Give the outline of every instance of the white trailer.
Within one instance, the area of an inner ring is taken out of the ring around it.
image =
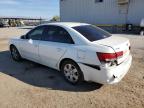
[[[95,24],[102,25],[109,25],[109,24],[113,25],[128,24],[132,24],[138,26],[139,26],[142,19],[143,17],[144,19],[144,0],[60,0],[60,13],[61,21],[68,21],[79,22],[83,22]]]

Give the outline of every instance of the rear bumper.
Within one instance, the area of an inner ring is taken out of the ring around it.
[[[130,55],[127,60],[126,60],[121,64],[118,66],[107,68],[101,67],[100,66],[101,70],[97,70],[93,68],[80,63],[79,64],[80,67],[84,75],[85,82],[86,81],[91,81],[103,84],[114,84],[120,82],[122,79],[126,74],[128,72],[132,62],[132,56]]]

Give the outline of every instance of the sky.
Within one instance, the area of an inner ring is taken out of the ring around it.
[[[0,0],[0,16],[12,16],[27,17],[42,18],[49,19],[56,15],[59,15],[59,0]]]

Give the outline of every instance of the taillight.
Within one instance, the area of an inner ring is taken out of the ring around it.
[[[103,53],[97,52],[98,57],[100,61],[107,61],[116,60],[118,58],[123,56],[123,51],[119,52],[113,53]]]
[[[105,53],[97,52],[97,55],[101,63],[106,63],[110,66],[112,66],[116,64],[117,59],[123,56],[123,51],[119,51],[121,52],[111,53]]]
[[[122,51],[118,52],[116,52],[117,58],[119,58],[123,56],[124,52]]]
[[[116,53],[103,53],[97,52],[98,57],[100,61],[108,61],[114,59],[116,59]]]

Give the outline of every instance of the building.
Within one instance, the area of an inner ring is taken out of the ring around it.
[[[141,21],[144,17],[144,0],[60,0],[60,13],[61,21],[68,21],[83,22],[100,25],[117,25],[132,24],[136,26],[139,26]]]

